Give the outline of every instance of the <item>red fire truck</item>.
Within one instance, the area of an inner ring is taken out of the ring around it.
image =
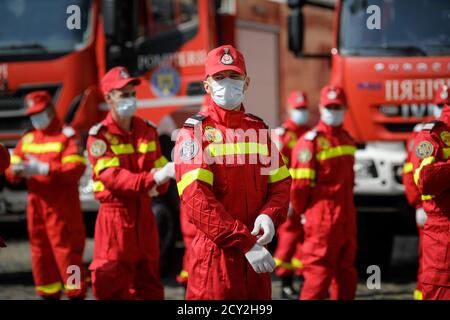
[[[414,216],[408,209],[404,200],[401,172],[405,154],[405,141],[417,123],[431,120],[433,106],[432,101],[435,90],[444,83],[450,85],[450,2],[446,0],[417,0],[407,1],[385,0],[372,0],[310,1],[293,0],[287,2],[291,10],[288,21],[290,50],[300,58],[331,58],[331,82],[344,88],[348,97],[349,110],[345,125],[358,142],[355,167],[356,175],[355,200],[360,213],[369,218],[358,234],[371,241],[361,242],[372,248],[362,247],[362,250],[379,250],[383,255],[381,262],[388,263],[391,252],[393,234],[405,232],[405,229],[414,230]],[[303,27],[308,17],[304,13],[313,6],[317,8],[334,10],[333,39],[331,52],[312,52],[303,46],[303,40],[314,27]]]

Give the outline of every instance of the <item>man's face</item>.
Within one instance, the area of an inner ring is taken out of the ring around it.
[[[110,105],[112,112],[116,112],[117,105],[120,100],[123,99],[130,98],[134,98],[136,95],[135,87],[133,84],[129,84],[124,87],[119,89],[115,89],[108,93],[105,97],[106,102]]]
[[[222,79],[229,78],[235,80],[245,81],[244,88],[244,92],[246,91],[250,82],[250,78],[248,76],[244,75],[241,74],[231,70],[225,70],[208,77],[204,82],[204,88],[207,93],[210,94],[212,93],[211,86],[211,82],[212,80],[217,81],[224,80]]]

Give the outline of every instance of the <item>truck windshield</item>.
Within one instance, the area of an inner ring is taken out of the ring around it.
[[[7,56],[32,56],[54,54],[63,54],[83,48],[89,39],[92,24],[91,9],[91,0],[0,0],[0,58]]]
[[[361,0],[343,0],[340,16],[339,48],[342,55],[369,56],[442,56],[450,54],[450,0],[444,0]],[[370,13],[366,12],[367,8],[372,5],[378,6]]]

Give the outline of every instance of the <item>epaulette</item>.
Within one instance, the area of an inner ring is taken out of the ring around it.
[[[184,127],[188,127],[192,128],[201,123],[209,116],[197,113],[191,116],[185,121],[184,126]]]
[[[425,124],[423,123],[419,123],[415,125],[413,129],[413,132],[418,132],[422,131],[423,128]]]
[[[89,131],[89,135],[97,135],[99,131],[103,126],[103,123],[99,122],[101,123],[98,123],[91,127]]]
[[[317,130],[314,129],[309,131],[304,135],[304,139],[308,141],[313,141],[316,137],[318,133]]]
[[[147,119],[144,119],[144,121],[147,125],[156,129],[157,127],[157,125],[151,121]]]
[[[430,122],[425,124],[422,129],[424,131],[430,131],[434,128],[436,124],[437,124],[442,122],[439,120],[434,120]]]
[[[253,119],[254,120],[256,120],[263,123],[266,128],[268,128],[268,126],[263,119],[251,113],[246,113],[245,115]]]
[[[74,136],[76,132],[75,131],[72,127],[68,126],[67,126],[63,128],[62,133],[68,138],[70,138]]]

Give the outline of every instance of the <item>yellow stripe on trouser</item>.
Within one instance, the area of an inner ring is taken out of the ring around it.
[[[420,177],[420,173],[423,167],[429,165],[433,164],[435,161],[435,157],[431,156],[431,157],[424,158],[420,164],[419,168],[414,171],[414,181],[416,185],[418,185],[419,177]]]
[[[304,266],[302,261],[301,260],[296,258],[292,258],[291,261],[292,266],[295,268],[299,269],[303,269]]]
[[[434,198],[436,196],[432,195],[421,195],[421,200],[424,201],[430,200]]]
[[[417,290],[414,290],[414,300],[423,300],[423,293],[419,290],[415,289]]]
[[[74,155],[64,156],[61,161],[62,164],[69,163],[75,163],[79,162],[85,164],[87,163],[85,157],[81,156],[77,154]]]
[[[202,181],[211,185],[212,187],[213,183],[213,180],[214,176],[212,172],[208,170],[200,168],[198,168],[190,171],[184,174],[181,179],[177,184],[178,192],[180,196],[181,196],[185,188],[192,183],[197,180]]]
[[[186,270],[182,270],[179,275],[179,277],[186,279],[188,278],[188,272]]]
[[[133,145],[129,144],[119,144],[117,145],[112,145],[110,146],[113,153],[117,155],[126,154],[130,154],[134,153],[134,149]]]
[[[46,285],[36,286],[36,290],[45,294],[53,294],[57,293],[61,291],[63,287],[61,282],[57,282],[55,283],[54,283]]]
[[[292,168],[289,170],[291,175],[292,179],[297,179],[297,180],[301,179],[305,179],[314,180],[316,175],[316,173],[314,169],[306,168],[300,168],[294,169],[296,168]]]
[[[274,258],[276,267],[280,267],[288,270],[292,270],[293,268],[292,264],[288,262],[282,261],[282,260],[278,258]]]
[[[164,156],[162,156],[156,160],[154,164],[155,169],[156,168],[160,168],[166,165],[168,162],[167,158]]]
[[[317,160],[324,160],[340,156],[350,155],[354,155],[356,151],[356,147],[348,145],[344,145],[335,147],[319,152],[316,156]]]
[[[94,181],[93,184],[93,192],[100,192],[104,191],[105,187],[103,183],[100,181]]]
[[[144,153],[151,152],[156,150],[156,142],[154,141],[150,141],[147,143],[140,143],[138,148],[138,152],[140,153]]]
[[[248,154],[254,154],[269,155],[268,147],[267,144],[251,143],[233,143],[221,144],[211,143],[206,149],[212,157],[227,155]]]
[[[283,165],[283,166],[271,171],[270,170],[268,181],[270,183],[274,183],[282,180],[290,176],[289,171],[285,165]]]
[[[12,165],[20,163],[22,161],[21,157],[20,157],[16,155],[12,155],[10,159],[10,161]]]
[[[22,150],[23,152],[34,153],[45,153],[56,152],[60,152],[64,149],[62,143],[58,142],[50,142],[48,143],[37,144],[33,143],[24,143],[22,146]]]
[[[103,158],[98,160],[95,165],[94,170],[95,174],[97,175],[103,170],[107,168],[114,167],[119,167],[120,165],[120,163],[119,158],[115,157],[111,158]]]
[[[403,169],[403,173],[405,174],[409,173],[413,171],[413,164],[410,162],[408,162],[404,164]]]

